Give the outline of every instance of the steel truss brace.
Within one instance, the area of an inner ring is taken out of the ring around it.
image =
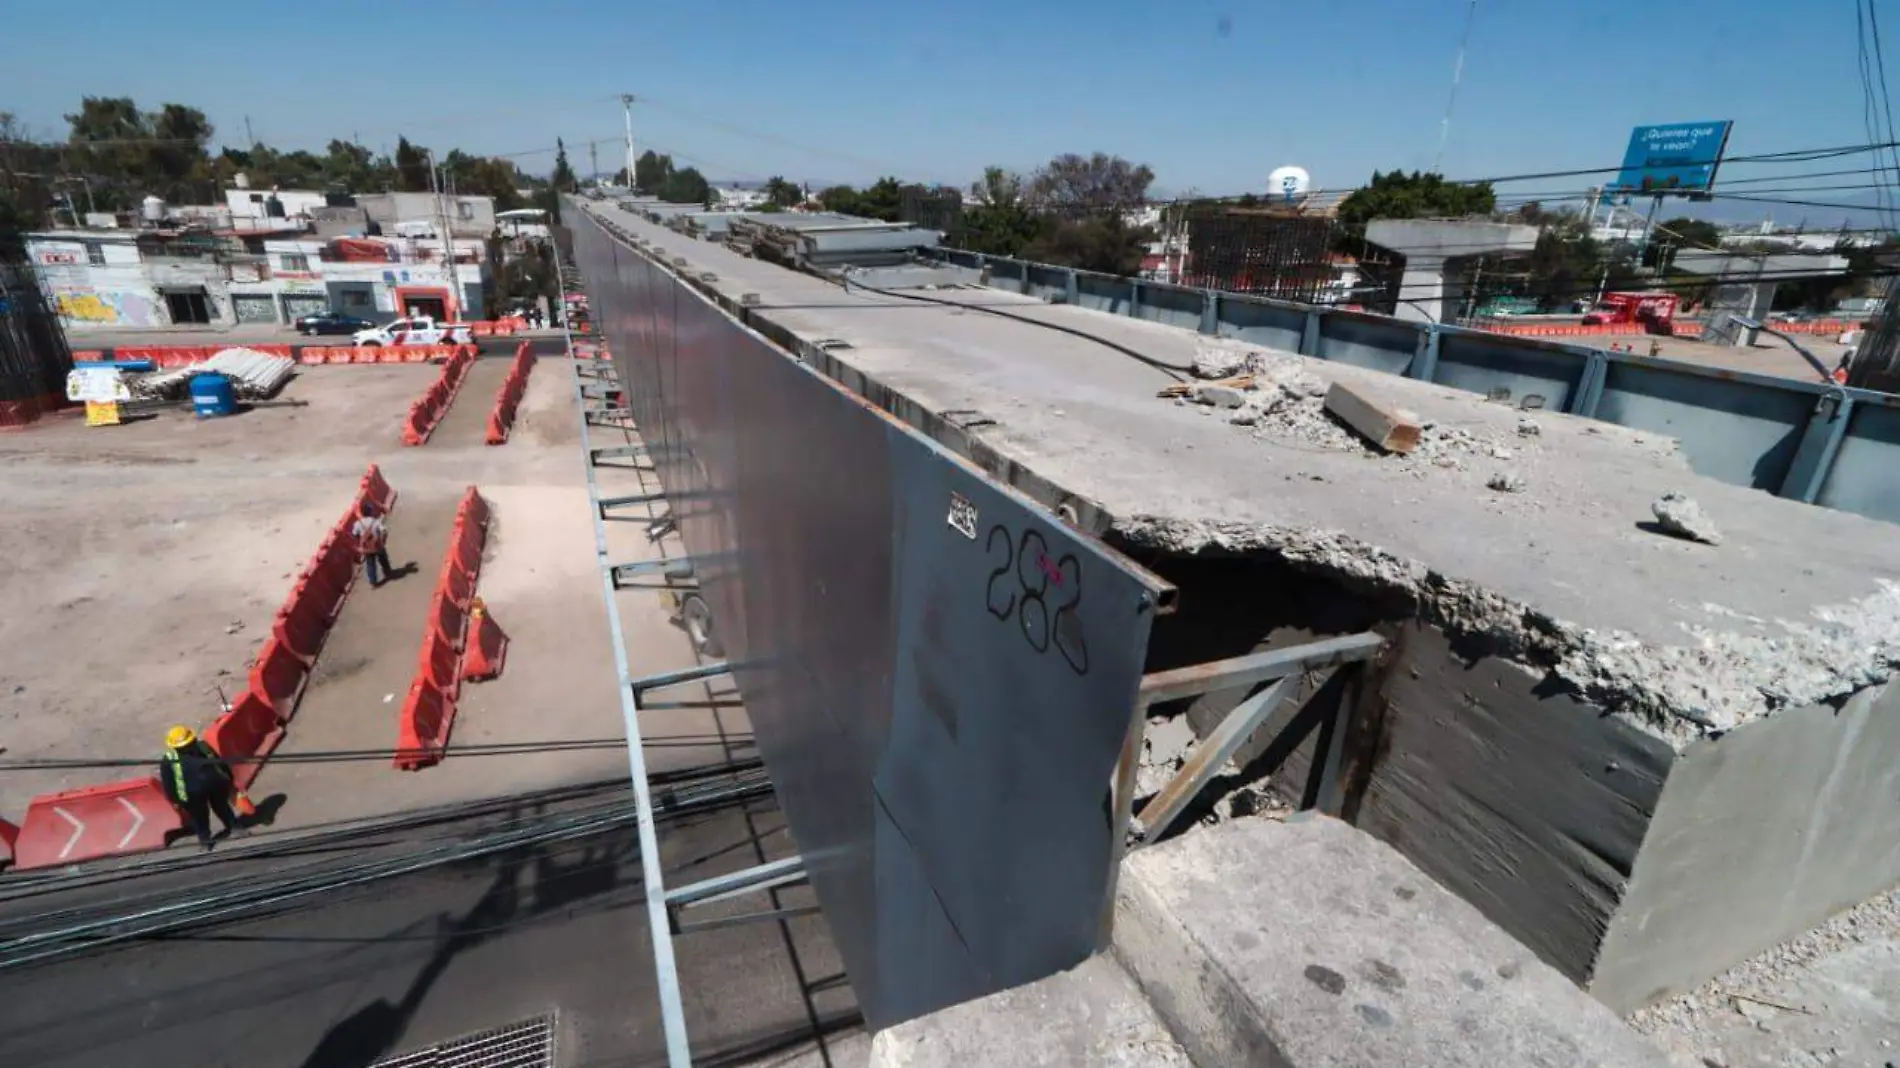
[[[1220,770],[1293,691],[1304,673],[1365,661],[1377,655],[1384,642],[1378,634],[1362,633],[1149,674],[1142,679],[1138,700],[1142,715],[1155,704],[1215,691],[1272,683],[1240,703],[1200,742],[1175,776],[1134,816],[1130,830],[1134,838],[1150,842],[1165,834]],[[1347,705],[1343,700],[1336,719],[1324,736],[1325,750],[1318,759],[1322,790],[1330,793],[1343,758]]]
[[[818,912],[820,907],[813,905],[776,908],[697,920],[683,919],[683,914],[689,910],[731,900],[748,894],[765,893],[803,883],[807,878],[802,857],[795,856],[666,890],[665,899],[670,924],[674,934],[754,923],[775,921]]]

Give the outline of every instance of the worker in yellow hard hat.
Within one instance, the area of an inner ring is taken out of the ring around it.
[[[247,835],[232,812],[230,800],[235,791],[232,771],[227,763],[188,727],[177,725],[168,730],[160,770],[160,780],[167,794],[184,812],[204,851],[213,849],[213,837],[210,830],[210,816],[215,812],[228,837],[237,838]]]

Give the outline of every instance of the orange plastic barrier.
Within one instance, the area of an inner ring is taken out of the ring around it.
[[[453,718],[467,649],[483,637],[472,632],[470,610],[475,604],[474,587],[479,570],[491,510],[474,487],[470,487],[458,508],[450,543],[431,602],[418,662],[417,673],[398,720],[397,768],[414,770],[440,761]],[[493,634],[474,656],[478,668],[486,669],[491,663],[498,672],[502,650]]]
[[[19,833],[19,826],[5,820],[0,820],[0,868],[13,863],[15,856],[15,846]]]
[[[447,359],[453,355],[459,346],[447,345],[401,345],[397,346],[305,346],[296,355],[297,362],[308,365],[345,364],[421,363]],[[266,350],[284,346],[261,346]]]
[[[520,402],[525,394],[527,378],[534,361],[531,342],[523,341],[518,345],[512,366],[499,389],[494,408],[488,419],[485,440],[488,445],[498,445],[506,442]]]
[[[378,466],[372,463],[368,467],[361,484],[359,501],[366,500],[375,502],[386,514],[393,509],[398,495],[382,474]]]
[[[458,655],[456,646],[443,636],[437,628],[431,628],[424,640],[418,659],[418,678],[444,694],[453,696],[459,690]]]
[[[472,345],[454,346],[453,353],[446,361],[438,378],[418,401],[413,404],[403,426],[402,439],[405,445],[418,446],[426,443],[433,430],[453,402],[477,354],[476,348]]]
[[[465,681],[485,681],[498,677],[503,669],[509,639],[482,604],[478,601],[470,608],[469,629],[464,656],[461,665],[460,678]]]
[[[236,702],[230,711],[218,717],[204,732],[205,742],[231,765],[234,784],[241,790],[247,790],[261,770],[264,761],[283,739],[287,730],[269,706],[252,693],[247,693]]]
[[[418,677],[411,686],[399,718],[399,735],[394,764],[400,770],[415,770],[438,763],[444,754],[455,711],[455,700]]]
[[[14,866],[23,870],[72,864],[107,856],[147,851],[164,847],[168,835],[183,828],[183,820],[154,777],[142,777],[35,797],[30,803],[13,846]]]
[[[296,700],[306,675],[306,663],[284,642],[274,636],[266,640],[252,666],[249,677],[251,692],[266,704],[280,720],[288,722],[294,713]]]

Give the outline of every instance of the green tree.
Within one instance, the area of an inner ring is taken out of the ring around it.
[[[1139,272],[1152,232],[1145,227],[1130,226],[1119,213],[1072,219],[1057,219],[1025,247],[1025,256],[1030,259],[1090,271],[1128,276]]]
[[[762,190],[765,196],[767,204],[781,208],[794,207],[803,200],[803,193],[800,187],[790,182],[781,176],[773,176],[767,180]]]
[[[710,184],[697,169],[689,167],[675,172],[668,177],[659,192],[660,199],[669,203],[688,204],[710,204],[713,195]]]
[[[1395,171],[1375,172],[1367,185],[1347,196],[1338,207],[1338,217],[1345,235],[1353,239],[1363,239],[1367,222],[1377,219],[1448,218],[1489,215],[1495,210],[1496,197],[1488,182],[1464,183],[1448,182],[1438,173]]]
[[[663,156],[650,149],[635,158],[633,188],[635,192],[647,195],[657,195],[674,173],[674,166],[670,156]]]
[[[860,207],[861,195],[852,186],[840,184],[822,189],[815,198],[826,211],[844,214],[861,215]]]
[[[564,141],[557,137],[557,151],[551,181],[555,193],[571,193],[577,190],[578,184],[565,151]]]
[[[396,189],[400,192],[429,192],[432,187],[429,159],[425,150],[408,142],[406,137],[399,137],[394,159],[396,175]]]
[[[1027,207],[1024,198],[1024,181],[1021,175],[993,166],[985,169],[983,179],[971,185],[971,194],[978,203],[964,212],[960,244],[969,250],[992,255],[1019,257],[1044,231],[1043,219]]]
[[[1524,295],[1537,299],[1542,311],[1565,311],[1575,300],[1588,300],[1593,296],[1604,265],[1603,249],[1591,236],[1588,228],[1579,216],[1562,216],[1542,229],[1535,246],[1523,264],[1526,275]]]
[[[1643,255],[1644,265],[1660,272],[1667,272],[1673,264],[1675,252],[1683,248],[1698,249],[1719,249],[1721,245],[1721,232],[1711,223],[1686,217],[1677,217],[1656,224]]]

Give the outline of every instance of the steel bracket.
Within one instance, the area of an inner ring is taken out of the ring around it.
[[[609,565],[613,585],[615,589],[625,588],[625,584],[630,580],[638,577],[659,574],[669,579],[680,579],[691,578],[694,573],[692,560],[688,557],[662,557],[654,559]]]
[[[629,679],[627,685],[636,697],[648,691],[682,685],[729,674],[731,669],[726,661],[715,661],[688,668]]]

